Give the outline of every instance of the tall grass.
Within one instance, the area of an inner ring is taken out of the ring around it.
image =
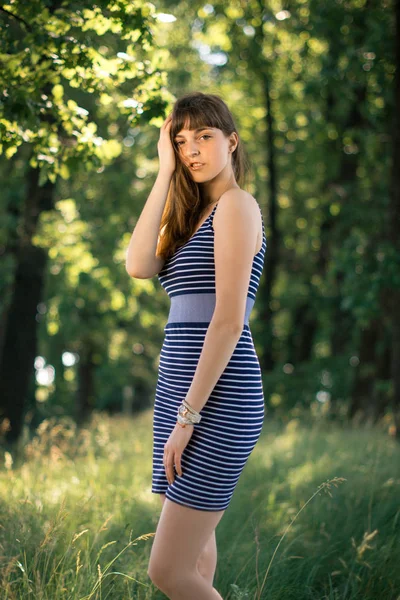
[[[400,575],[398,567],[400,552],[400,450],[397,444],[376,428],[353,429],[324,424],[304,425],[295,419],[284,425],[266,419],[261,437],[242,474],[230,505],[217,528],[218,565],[214,584],[225,600],[244,599],[295,600],[400,600]],[[40,425],[34,438],[23,442],[19,459],[3,451],[0,473],[0,597],[9,600],[41,599],[46,600],[145,600],[166,598],[147,577],[148,559],[161,507],[159,496],[151,492],[152,410],[131,418],[94,413],[89,426],[79,430],[69,418],[46,420]]]

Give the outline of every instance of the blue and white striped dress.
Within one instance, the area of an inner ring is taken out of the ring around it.
[[[264,399],[260,366],[249,325],[249,316],[253,306],[262,272],[267,244],[264,223],[262,248],[254,257],[248,291],[244,326],[239,340],[225,368],[201,411],[202,421],[194,426],[193,434],[182,454],[182,476],[174,475],[174,483],[168,484],[163,463],[164,447],[177,421],[177,411],[192,382],[215,305],[214,231],[212,225],[217,203],[212,212],[190,239],[167,260],[158,275],[160,283],[171,299],[170,311],[164,331],[165,335],[160,355],[153,418],[153,456],[152,493],[164,493],[172,501],[200,510],[220,510],[227,509],[242,470],[260,435],[264,417]]]

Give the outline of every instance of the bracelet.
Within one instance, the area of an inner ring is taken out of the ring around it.
[[[187,401],[186,399],[183,399],[182,404],[192,413],[201,418],[200,415],[200,413],[195,410]]]
[[[178,412],[178,416],[179,416],[189,423],[194,423],[192,424],[199,422],[199,418],[194,415],[182,404],[179,408]]]
[[[194,425],[192,422],[186,419],[185,419],[178,414],[177,419],[177,423],[183,428],[187,426],[185,425]]]
[[[179,406],[178,414],[194,423],[199,423],[201,419],[201,417],[199,413],[193,409],[191,410],[189,409],[187,404],[183,402],[182,403],[180,407]]]
[[[197,420],[197,422],[200,422],[201,418],[201,416],[199,412],[198,412],[184,399],[182,402],[182,403],[190,412],[191,413],[196,416]]]
[[[186,400],[183,400],[178,410],[178,416],[177,414],[178,423],[183,427],[188,424],[193,425],[200,422],[201,416],[199,412],[198,412],[192,407],[188,404]]]

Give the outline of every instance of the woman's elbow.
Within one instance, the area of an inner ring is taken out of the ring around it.
[[[214,326],[224,331],[227,331],[235,335],[240,337],[243,329],[244,319],[242,323],[237,319],[230,318],[225,315],[214,314],[212,319]]]
[[[130,277],[134,278],[138,278],[140,279],[144,278],[139,272],[130,265],[126,264],[125,267],[126,271]]]

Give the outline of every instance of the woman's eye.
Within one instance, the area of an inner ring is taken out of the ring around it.
[[[200,137],[200,139],[203,138],[210,138],[213,136],[206,134],[204,134],[204,135]],[[175,142],[177,147],[178,147],[184,143],[183,141],[177,141]]]

